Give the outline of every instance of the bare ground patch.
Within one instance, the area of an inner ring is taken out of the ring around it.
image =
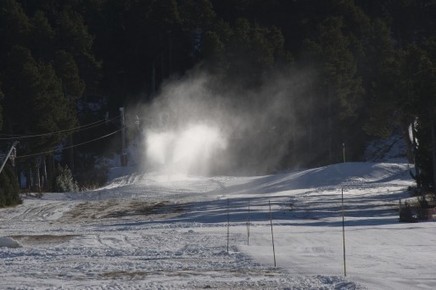
[[[135,217],[153,218],[155,220],[161,218],[167,218],[176,216],[185,210],[183,206],[166,201],[154,202],[148,202],[141,200],[135,200],[109,199],[111,200],[95,201],[89,201],[80,203],[69,211],[65,213],[61,219],[61,221],[67,222],[114,218]]]
[[[16,240],[21,244],[24,245],[36,245],[57,244],[61,244],[69,241],[74,238],[78,236],[79,235],[52,235],[46,234],[48,235],[16,235],[11,237]]]

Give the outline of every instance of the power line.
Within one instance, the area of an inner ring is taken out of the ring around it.
[[[100,120],[95,122],[80,126],[74,128],[56,131],[44,133],[37,134],[19,135],[1,135],[4,136],[9,136],[7,137],[0,137],[0,140],[4,141],[9,140],[26,139],[35,138],[53,135],[69,132],[78,131],[76,132],[81,131],[100,126],[104,123],[112,121],[118,118],[120,118],[120,116],[119,115],[115,117],[107,120]]]
[[[106,138],[115,134],[121,131],[121,129],[116,130],[108,134],[98,137],[94,139],[90,140],[80,143],[64,147],[60,150],[64,150],[69,149],[87,144]],[[57,151],[60,149],[56,148],[58,149],[52,149],[47,151],[35,153],[24,155],[18,156],[15,158],[20,159],[42,155],[52,153]]]

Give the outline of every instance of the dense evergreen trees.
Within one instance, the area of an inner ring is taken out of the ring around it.
[[[132,102],[147,102],[153,99],[164,81],[199,65],[210,73],[236,80],[242,89],[253,90],[267,75],[282,70],[311,71],[311,79],[306,85],[311,87],[311,92],[297,100],[305,111],[292,111],[305,134],[294,134],[288,145],[290,154],[280,163],[283,168],[292,167],[295,162],[309,166],[341,161],[341,143],[347,143],[348,159],[355,160],[361,158],[365,142],[372,136],[389,136],[393,131],[402,132],[407,141],[411,124],[416,135],[409,144],[419,166],[418,179],[421,186],[433,187],[436,161],[435,119],[436,111],[436,40],[434,36],[436,16],[436,3],[430,0],[379,1],[341,0],[275,0],[271,1],[253,0],[161,0],[80,0],[52,1],[5,0],[0,2],[0,119],[2,137],[57,132],[33,139],[21,139],[20,150],[21,155],[50,151],[58,144],[70,145],[74,142],[83,141],[93,132],[71,136],[77,126],[102,119],[106,110],[116,116],[119,106]],[[91,100],[102,105],[100,112],[87,112],[82,105]],[[48,163],[48,171],[55,171],[51,152],[36,156]],[[83,148],[68,155],[98,153],[99,148]],[[20,161],[22,166],[35,169],[35,156]],[[11,140],[4,137],[1,148],[5,151]],[[109,128],[95,130],[110,132]],[[284,130],[294,124],[285,124]],[[74,172],[74,163],[69,166]]]
[[[19,196],[19,187],[16,176],[13,169],[9,166],[6,166],[3,170],[0,176],[0,207],[11,206],[23,203]]]

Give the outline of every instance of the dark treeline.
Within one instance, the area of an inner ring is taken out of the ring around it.
[[[411,158],[415,158],[418,166],[418,184],[426,187],[433,186],[433,166],[436,162],[435,104],[436,100],[436,2],[432,0],[269,0],[52,0],[2,0],[0,4],[0,80],[2,149],[6,151],[14,139],[9,137],[52,132],[56,133],[27,139],[19,138],[19,155],[31,155],[16,164],[28,173],[27,180],[50,189],[55,176],[55,159],[68,164],[80,181],[80,173],[93,180],[100,177],[91,174],[97,156],[102,153],[103,141],[63,151],[61,158],[51,149],[61,144],[65,147],[119,130],[118,108],[130,103],[151,102],[165,81],[182,75],[195,67],[237,82],[240,87],[252,90],[270,74],[288,70],[310,72],[311,78],[304,82],[312,88],[298,100],[301,112],[295,112],[299,130],[287,145],[289,152],[276,170],[293,167],[296,162],[307,167],[342,161],[342,143],[346,144],[348,161],[360,160],[367,141],[374,136],[387,137],[396,132],[408,140],[411,130],[415,136],[409,143]],[[97,121],[95,126],[78,132],[74,129]],[[108,111],[110,121],[97,123],[105,119]]]

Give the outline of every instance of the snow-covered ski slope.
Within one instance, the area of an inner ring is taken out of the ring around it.
[[[259,289],[436,289],[436,222],[404,224],[398,222],[398,199],[407,196],[407,187],[414,184],[409,176],[407,164],[389,163],[346,163],[297,172],[255,177],[188,177],[153,174],[133,174],[115,179],[105,187],[94,191],[67,194],[50,193],[39,199],[27,196],[22,205],[14,208],[0,209],[0,289]],[[341,192],[344,188],[346,259],[347,278],[343,276],[344,270],[342,237]],[[269,203],[271,203],[277,268],[275,267],[271,237]]]

